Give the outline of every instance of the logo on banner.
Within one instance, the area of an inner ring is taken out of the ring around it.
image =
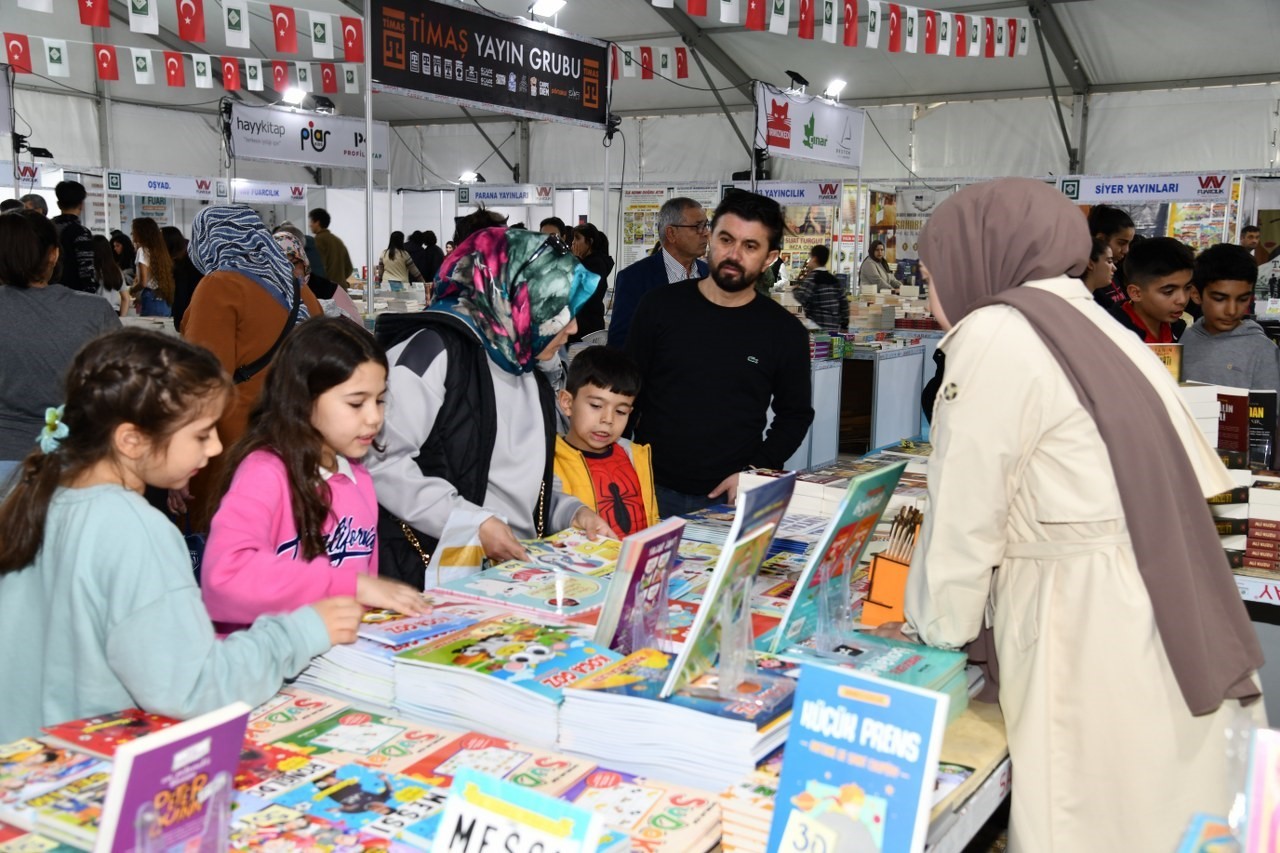
[[[457,204],[470,204],[470,188],[462,187],[457,190]]]
[[[405,37],[406,32],[405,13],[401,10],[383,7],[383,35],[382,40],[383,62],[388,68],[405,71],[406,52]]]
[[[535,189],[535,193],[536,197],[539,201],[550,200],[552,195],[552,186],[537,186]]]
[[[1080,182],[1076,178],[1062,181],[1061,190],[1069,199],[1078,200],[1080,191]]]
[[[242,28],[242,22],[240,10],[236,8],[229,8],[226,13],[227,17],[227,30],[234,32],[240,32]]]
[[[220,198],[228,198],[228,187],[226,183],[222,181],[218,181],[216,184],[216,195]]]
[[[20,180],[26,182],[32,182],[38,178],[39,167],[32,165],[21,165],[17,166],[19,174]]]
[[[195,184],[197,193],[201,195],[212,195],[212,181],[208,179],[195,178]]]
[[[804,127],[804,137],[802,141],[805,146],[810,149],[827,147],[828,141],[827,137],[820,137],[815,134],[816,118],[816,114],[811,114],[809,120]]]
[[[114,191],[119,192],[122,188],[122,178],[120,173],[116,172],[109,172],[107,176],[107,189],[110,191]]]
[[[1219,174],[1217,175],[1207,175],[1199,176],[1198,180],[1200,188],[1197,192],[1197,195],[1206,196],[1220,196],[1225,194],[1224,185],[1226,178],[1226,174]]]
[[[302,200],[305,196],[305,187],[301,186],[290,186],[290,195],[293,200]]]
[[[770,147],[790,149],[791,145],[791,121],[789,115],[790,104],[785,102],[780,105],[776,100],[770,99],[771,104],[766,126],[767,145]]]
[[[300,129],[300,149],[304,151],[309,140],[312,148],[317,152],[323,152],[328,142],[331,132],[316,127],[314,122],[308,122],[307,127]]]
[[[840,191],[840,183],[819,183],[819,193],[822,200],[834,200],[838,199]]]

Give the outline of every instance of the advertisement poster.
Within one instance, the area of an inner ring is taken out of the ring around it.
[[[821,162],[849,169],[860,169],[865,115],[862,110],[845,106],[814,96],[787,92],[758,81],[756,88],[756,138],[765,140],[770,155]]]
[[[855,280],[865,250],[863,229],[858,212],[865,206],[866,192],[855,183],[845,183],[842,188],[839,211],[838,226],[830,269],[834,273],[845,273]]]
[[[1224,233],[1226,221],[1227,203],[1212,203],[1190,202],[1189,203],[1170,203],[1167,216],[1167,236],[1173,237],[1189,245],[1198,253],[1211,246],[1229,240]]]
[[[872,190],[868,195],[868,205],[867,230],[868,236],[867,251],[869,251],[872,243],[879,241],[885,245],[885,261],[896,271],[897,253],[897,197],[895,193]]]
[[[364,169],[367,149],[365,120],[337,116],[264,107],[251,107],[233,102],[230,123],[231,142],[235,158],[284,162],[326,167]],[[385,171],[388,167],[388,124],[376,121],[373,126],[373,169]]]
[[[622,225],[622,244],[619,261],[621,269],[647,256],[654,248],[660,238],[657,227],[657,221],[659,210],[668,197],[667,187],[641,187],[626,187],[623,192],[621,221]]]
[[[608,45],[528,21],[496,17],[473,8],[435,0],[377,0],[372,7],[372,41],[371,74],[373,90],[481,108],[529,118],[554,120],[601,128],[606,124]]]
[[[838,181],[793,182],[766,181],[757,183],[756,193],[776,200],[782,208],[788,228],[784,235],[781,255],[787,278],[793,280],[799,277],[812,246],[822,244],[830,247],[836,230],[843,184]],[[746,182],[734,183],[737,188],[750,191],[750,184]]]

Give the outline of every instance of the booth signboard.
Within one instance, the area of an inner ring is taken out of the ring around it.
[[[513,207],[533,205],[552,205],[554,201],[554,187],[550,185],[535,185],[531,184],[509,185],[473,184],[459,187],[455,192],[458,206],[471,205],[479,207]]]
[[[306,186],[236,179],[232,183],[232,200],[237,203],[248,204],[291,204],[306,205]]]
[[[842,183],[838,181],[822,182],[771,182],[757,182],[755,192],[778,201],[789,229],[783,236],[781,255],[789,278],[798,278],[814,245],[831,245],[836,228],[836,223],[842,196]],[[737,189],[750,190],[749,183],[735,183]]]
[[[195,177],[125,172],[112,170],[106,173],[107,192],[115,194],[160,197],[173,197],[208,200],[226,203],[229,198],[227,181],[219,178]]]
[[[607,114],[608,47],[605,42],[589,39],[525,20],[498,17],[473,8],[436,0],[374,0],[371,19],[373,52],[370,73],[372,90],[480,108],[525,117],[604,128]]]
[[[756,90],[756,137],[765,141],[770,155],[814,161],[851,169],[861,168],[865,111],[818,97],[790,92],[757,81]]]
[[[1058,187],[1067,197],[1080,204],[1125,202],[1211,201],[1225,202],[1229,200],[1232,186],[1231,176],[1226,173],[1125,176],[1064,176],[1058,179]]]
[[[229,122],[230,138],[235,158],[284,162],[320,167],[365,169],[368,148],[365,120],[311,112],[265,107],[252,107],[234,102]],[[385,171],[388,167],[388,124],[376,121],[373,126],[373,169]]]
[[[12,161],[0,161],[0,183],[11,184],[15,181],[22,187],[32,187],[43,186],[44,173],[42,165],[32,162],[19,162],[15,165]]]

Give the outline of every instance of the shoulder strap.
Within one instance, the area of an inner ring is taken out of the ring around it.
[[[237,368],[233,374],[234,384],[241,384],[246,382],[270,364],[276,352],[295,325],[301,306],[301,282],[295,278],[293,299],[290,314],[281,332],[269,350],[256,360],[246,365]]]

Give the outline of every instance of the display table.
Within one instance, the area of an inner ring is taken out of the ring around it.
[[[974,772],[966,781],[933,808],[926,849],[932,853],[958,853],[964,849],[1009,794],[1011,779],[1011,767],[1003,718],[997,705],[971,700],[967,709],[948,726],[945,732],[939,762],[973,768]]]
[[[840,432],[840,452],[862,454],[871,448],[885,446],[919,433],[921,424],[920,390],[923,386],[926,347],[922,344],[879,351],[857,350],[846,356],[842,380]]]
[[[837,360],[816,360],[811,362],[811,398],[814,411],[814,419],[800,446],[784,466],[785,470],[804,471],[831,465],[837,460],[840,449],[842,378],[844,361]],[[772,410],[768,420],[772,422]]]

